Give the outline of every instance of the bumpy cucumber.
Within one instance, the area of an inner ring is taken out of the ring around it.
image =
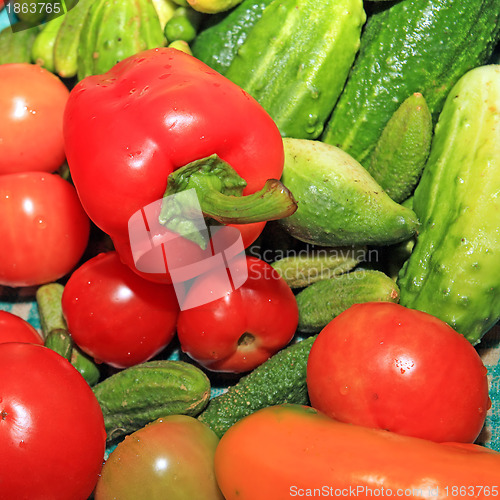
[[[88,11],[95,0],[80,0],[71,10],[67,12],[61,25],[54,45],[54,68],[56,73],[63,78],[67,78],[74,77],[77,73],[78,66],[77,57],[81,30]]]
[[[211,399],[206,409],[197,418],[206,424],[220,437],[236,422],[262,408],[283,403],[309,404],[306,380],[307,359],[313,343],[316,337],[312,336],[291,345],[280,351],[240,380],[223,394]]]
[[[326,0],[319,2],[312,0],[276,0],[266,8],[240,48],[225,74],[228,78],[243,88],[263,106],[275,121],[283,136],[313,139],[319,137],[323,130],[324,124],[331,112],[341,92],[359,47],[361,30],[366,18],[362,0]]]
[[[308,243],[325,246],[368,245],[388,245],[409,239],[418,230],[418,220],[413,211],[394,202],[362,166],[346,153],[335,147],[321,142],[302,139],[284,138],[285,161],[282,182],[293,194],[298,204],[298,208],[294,214],[278,221],[295,238]]]
[[[365,259],[366,253],[366,247],[352,247],[321,248],[295,253],[293,255],[281,258],[272,263],[272,267],[276,270],[292,289],[304,287],[321,280],[327,279],[353,269],[357,264]]]
[[[399,289],[395,282],[384,273],[374,270],[358,270],[313,283],[296,295],[299,312],[299,331],[309,333],[316,333],[326,326],[330,321],[353,304],[376,301],[399,302]]]
[[[383,131],[372,154],[363,165],[393,200],[399,203],[404,201],[411,195],[419,180],[429,153],[433,130],[432,118],[424,97],[419,93],[415,93],[404,101],[388,122]]]
[[[238,50],[247,38],[248,34],[262,14],[265,8],[270,4],[272,0],[244,0],[242,3],[225,15],[219,15],[217,20],[206,27],[199,33],[191,45],[193,55],[220,73],[224,74],[234,58]]]
[[[31,63],[31,48],[39,32],[39,26],[30,27],[27,23],[22,23],[22,27],[19,31],[13,32],[11,27],[9,26],[3,29],[0,33],[0,64],[17,63]]]
[[[424,96],[435,121],[451,88],[463,74],[487,61],[496,45],[500,31],[500,2],[496,0],[401,0],[389,3],[369,17],[362,36],[360,50],[342,95],[325,130],[322,140],[342,148],[362,164],[373,149],[385,125],[401,103],[414,92],[421,92]]]
[[[93,391],[99,402],[103,412],[108,442],[135,431],[155,419],[169,415],[178,414],[193,416],[198,415],[206,406],[210,397],[210,382],[207,376],[198,368],[192,364],[183,361],[163,360],[157,360],[144,363],[127,368],[112,375],[93,387]]]
[[[413,205],[422,225],[411,255],[403,267],[398,281],[401,291],[400,304],[430,313],[445,321],[474,344],[500,319],[500,65],[478,67],[464,75],[449,94],[437,124],[429,158],[413,198]]]
[[[105,73],[118,62],[143,50],[164,46],[166,42],[157,12],[151,0],[96,0],[91,6],[82,27],[78,49],[78,80],[91,75]]]

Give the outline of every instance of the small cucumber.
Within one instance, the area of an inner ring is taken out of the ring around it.
[[[169,43],[180,40],[190,43],[195,39],[201,19],[201,14],[189,7],[178,7],[174,12],[172,16],[165,25],[164,32],[167,42]]]
[[[73,366],[78,370],[90,386],[96,385],[100,377],[100,371],[96,364],[72,342],[62,310],[61,302],[64,286],[56,282],[41,285],[36,292],[36,299],[40,320],[41,328],[45,341],[45,345],[54,350],[70,361]]]
[[[415,212],[394,202],[364,168],[349,155],[338,148],[318,141],[300,139],[284,138],[285,161],[282,182],[293,194],[298,203],[298,209],[294,214],[279,221],[290,234],[301,241],[322,246],[377,245],[388,245],[409,239],[416,233],[419,224]]]
[[[209,401],[211,388],[209,380],[205,373],[194,365],[183,361],[163,360],[156,360],[147,362],[127,368],[112,375],[93,387],[93,391],[99,402],[103,412],[108,441],[112,441],[124,435],[129,434],[158,418],[169,415],[178,414],[196,416],[205,408]]]
[[[433,130],[432,117],[424,97],[419,93],[415,93],[403,101],[403,102],[388,122],[383,131],[372,154],[363,165],[394,201],[401,203],[411,195],[421,176],[430,148]]]
[[[58,33],[54,46],[54,64],[55,72],[63,78],[69,78],[74,77],[77,73],[78,66],[77,57],[80,35],[85,18],[94,0],[80,0],[71,10],[67,12]]]
[[[500,318],[500,69],[500,65],[490,65],[476,68],[465,74],[449,93],[436,126],[430,154],[421,179],[413,195],[413,206],[422,224],[411,254],[401,270],[398,281],[401,292],[400,304],[429,313],[446,322],[473,344],[477,344],[486,332],[494,326]]]
[[[73,343],[71,338],[69,334],[66,329],[52,329],[49,333],[45,339],[44,345],[57,353],[66,359],[70,360],[73,348]]]
[[[99,368],[89,356],[81,351],[82,350],[75,345],[74,344],[69,361],[76,368],[91,387],[95,385],[99,382],[101,375]]]
[[[56,40],[58,36],[59,30],[64,20],[65,15],[61,15],[45,23],[42,27],[33,44],[31,54],[33,62],[37,64],[51,72],[55,72],[54,57],[54,48]]]
[[[192,44],[192,51],[194,56],[220,73],[224,75],[237,53],[237,52],[246,39],[249,33],[257,21],[261,17],[264,10],[273,0],[245,0],[226,15],[220,15],[217,21],[202,29],[195,39]]]
[[[321,135],[325,122],[330,114],[342,90],[359,47],[361,31],[366,18],[362,0],[276,0],[267,7],[248,35],[226,72],[225,76],[244,89],[262,105],[275,121],[283,136],[314,139]]]
[[[299,320],[298,331],[306,333],[316,333],[320,331],[333,319],[352,305],[359,303],[378,301],[399,302],[399,288],[391,278],[382,272],[374,270],[358,270],[313,283],[296,295],[297,304],[299,309]]]
[[[353,247],[321,248],[298,253],[287,257],[282,258],[272,263],[272,267],[276,270],[292,289],[305,287],[315,282],[333,277],[353,269],[357,264],[365,259],[366,253],[366,247]]]
[[[307,359],[313,343],[316,337],[312,336],[290,345],[277,353],[265,362],[243,377],[234,385],[229,387],[226,392],[211,399],[206,409],[197,418],[207,425],[220,437],[236,422],[262,408],[283,403],[309,404],[306,380]]]
[[[17,63],[31,63],[31,48],[39,32],[39,26],[30,27],[27,23],[20,22],[18,24],[18,28],[23,28],[18,31],[13,32],[11,27],[9,26],[3,29],[0,33],[0,64]]]

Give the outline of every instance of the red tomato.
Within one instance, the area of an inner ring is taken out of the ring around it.
[[[487,371],[474,347],[463,337],[442,321],[426,313],[406,308],[398,304],[383,302],[355,304],[332,320],[319,334],[312,347],[307,366],[307,383],[312,406],[340,421],[389,430],[395,433],[438,441],[473,442],[481,431],[489,406]]]
[[[24,343],[0,343],[0,500],[20,499],[86,500],[96,484],[103,460],[106,436],[103,417],[99,404],[90,387],[74,367],[65,359],[53,351],[43,346]]]
[[[54,172],[65,160],[62,126],[64,109],[70,92],[58,77],[36,64],[17,63],[0,65],[0,174],[28,171],[39,171]]]
[[[214,500],[224,500],[215,480],[214,463],[214,454],[219,440],[216,435],[209,427],[192,417],[181,415],[173,415],[159,419],[125,438],[110,455],[104,466],[95,491],[95,500],[135,500],[143,498],[149,500],[189,500],[193,499]]]
[[[0,311],[0,343],[13,342],[18,342],[33,343],[43,345],[44,341],[36,329],[29,323],[22,318],[16,315],[6,311]]]
[[[248,272],[248,278],[239,288],[235,288],[216,300],[210,300],[211,296],[220,297],[219,290],[223,290],[228,276],[217,269],[204,275],[194,282],[187,294],[184,305],[204,299],[204,303],[195,307],[183,309],[179,316],[177,331],[182,350],[203,366],[213,371],[230,372],[239,373],[252,370],[290,342],[294,335],[298,324],[298,308],[294,294],[286,282],[269,264],[255,257],[247,257],[237,264],[242,267],[246,265]]]
[[[179,309],[173,286],[151,282],[142,278],[121,262],[117,253],[113,251],[100,254],[86,262],[71,275],[64,289],[62,300],[62,309],[71,335],[76,344],[85,352],[100,362],[104,362],[118,368],[124,368],[146,361],[164,349],[173,338]]]
[[[281,405],[264,408],[238,421],[221,438],[215,454],[215,468],[217,481],[226,500],[288,500],[292,498],[384,499],[427,498],[446,500],[455,497],[490,500],[500,495],[500,453],[473,444],[437,443],[427,440],[398,435],[387,431],[338,422],[311,408],[294,405]]]
[[[54,281],[64,276],[76,266],[86,247],[89,238],[90,222],[80,203],[74,187],[58,175],[40,172],[28,172],[0,176],[0,212],[2,216],[0,224],[0,284],[13,287],[38,285]]]

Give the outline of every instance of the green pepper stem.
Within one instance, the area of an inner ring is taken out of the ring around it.
[[[192,185],[197,192],[202,212],[222,224],[243,224],[273,220],[289,216],[295,212],[297,205],[290,192],[279,180],[273,179],[267,180],[263,188],[253,194],[242,196],[227,195],[218,191],[197,175],[193,180]]]
[[[193,162],[173,172],[168,179],[168,183],[160,216],[160,223],[172,230],[195,240],[200,239],[195,236],[196,229],[192,219],[193,207],[189,207],[184,203],[169,203],[166,199],[171,195],[191,189],[195,190],[200,209],[203,215],[223,224],[245,224],[279,219],[289,216],[297,210],[297,204],[292,194],[279,180],[269,179],[259,191],[249,195],[242,195],[246,183],[229,164],[220,159],[216,154]]]

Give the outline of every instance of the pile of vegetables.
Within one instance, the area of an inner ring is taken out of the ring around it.
[[[180,498],[269,500],[319,496],[494,497],[500,494],[500,453],[477,444],[491,406],[488,373],[476,347],[500,320],[500,65],[495,50],[500,44],[500,4],[495,0],[326,0],[320,3],[307,0],[86,0],[65,4],[23,0],[5,5],[13,24],[0,33],[0,286],[36,303],[41,328],[9,312],[0,310],[0,500],[26,499],[83,500]]]

